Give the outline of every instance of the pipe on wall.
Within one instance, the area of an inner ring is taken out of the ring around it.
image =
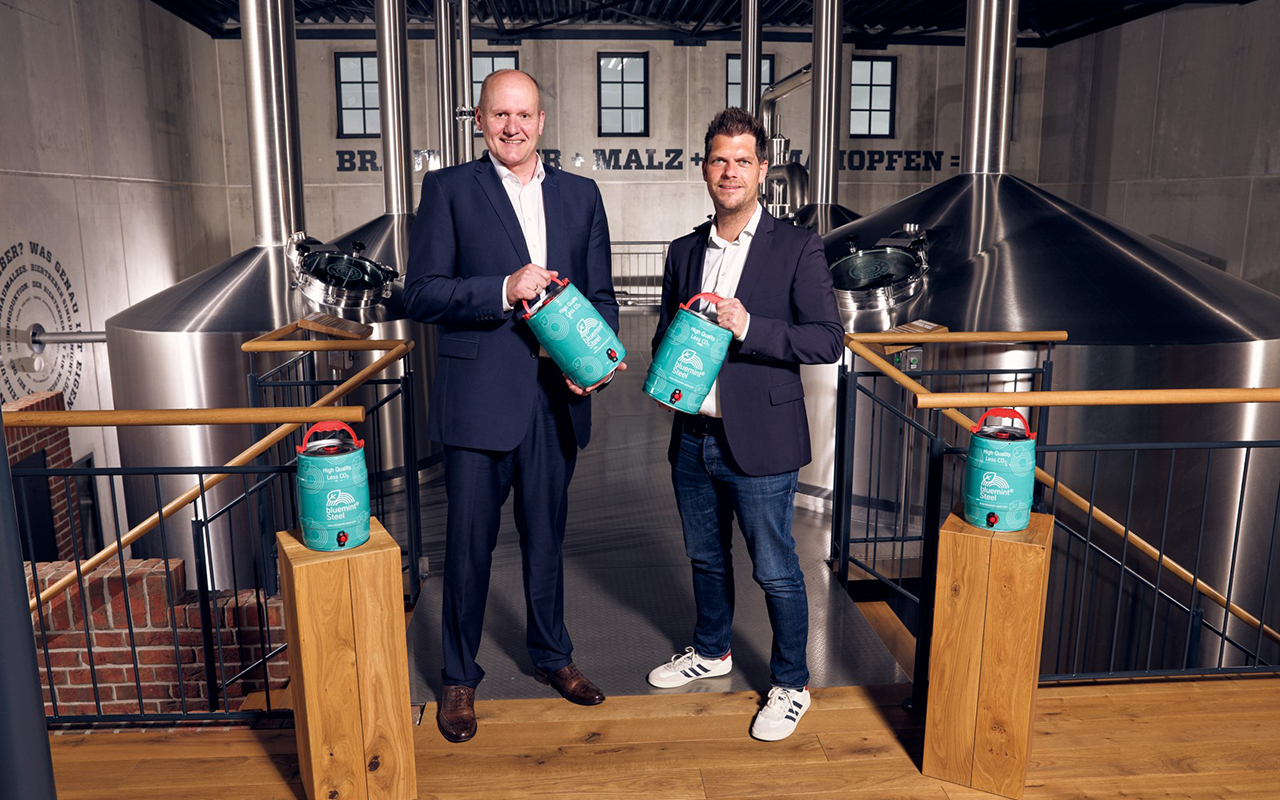
[[[777,104],[786,96],[792,92],[810,83],[812,78],[812,64],[807,64],[788,75],[776,81],[763,93],[757,114],[765,129],[766,136],[771,138],[780,132],[781,122]]]
[[[435,0],[437,88],[437,116],[439,139],[440,164],[442,168],[457,164],[455,137],[456,130],[455,115],[456,103],[453,48],[453,4],[446,0]]]
[[[285,245],[293,232],[305,229],[298,120],[294,14],[292,0],[254,0],[242,3],[242,29],[247,107],[249,120],[251,180],[255,223],[255,244],[262,247]]]
[[[390,214],[406,214],[412,212],[411,171],[408,144],[410,135],[409,130],[407,69],[407,13],[405,4],[399,0],[378,0],[375,11],[380,92],[381,92],[380,114],[382,138],[385,211]]]
[[[812,74],[813,82],[813,97],[811,122],[810,185],[810,199],[813,204],[831,205],[836,202],[837,165],[836,160],[839,121],[836,115],[839,100],[842,54],[843,11],[840,0],[817,0],[814,5]]]
[[[761,86],[761,48],[762,26],[759,4],[760,0],[741,0],[741,97],[740,102],[743,109],[754,116],[758,114],[760,106]]]
[[[1013,70],[1017,28],[1017,0],[970,0],[968,7],[965,55],[966,62],[964,88],[961,170],[965,173],[988,174],[1003,174],[1007,171],[1010,113],[1013,89]]]

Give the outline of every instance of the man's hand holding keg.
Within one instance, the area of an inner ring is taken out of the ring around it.
[[[728,329],[734,334],[734,338],[741,341],[745,336],[749,320],[749,315],[745,308],[737,298],[723,298],[715,304],[717,324],[722,328]]]
[[[514,307],[521,301],[531,301],[536,300],[554,278],[558,277],[558,272],[547,270],[529,262],[511,275],[506,279],[506,298],[508,305]]]

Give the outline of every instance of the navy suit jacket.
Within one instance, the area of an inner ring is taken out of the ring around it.
[[[812,459],[799,364],[833,363],[841,357],[843,331],[821,239],[812,232],[778,221],[764,210],[748,254],[736,294],[751,317],[747,334],[743,342],[733,342],[718,377],[723,424],[730,453],[741,471],[751,476],[772,475],[797,470]],[[653,342],[655,352],[680,304],[700,292],[709,225],[705,224],[670,244],[664,272],[660,318]],[[674,462],[679,445],[680,418],[677,414],[668,456]]]
[[[531,261],[519,221],[488,155],[475,161],[425,175],[412,234],[405,285],[406,306],[413,319],[439,325],[437,369],[431,393],[428,433],[433,440],[452,446],[499,451],[511,451],[519,445],[531,424],[538,370],[538,344],[524,319],[522,304],[513,312],[503,312],[502,280]],[[547,245],[547,268],[572,282],[615,330],[618,326],[618,310],[611,279],[610,240],[601,196],[595,182],[546,165],[543,192]],[[568,406],[578,447],[585,447],[590,437],[590,401],[569,392],[562,382],[551,391]]]

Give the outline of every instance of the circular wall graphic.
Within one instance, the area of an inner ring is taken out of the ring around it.
[[[67,408],[73,408],[78,393],[84,366],[84,344],[32,345],[27,342],[30,330],[53,332],[84,331],[84,320],[77,298],[77,289],[66,270],[50,249],[36,241],[24,240],[12,244],[0,251],[0,323],[4,335],[0,337],[0,373],[4,399],[9,402],[36,392],[62,390]]]

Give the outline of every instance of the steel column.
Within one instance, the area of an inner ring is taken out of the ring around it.
[[[469,0],[458,0],[459,4],[458,46],[456,50],[459,60],[458,64],[457,107],[455,111],[457,123],[457,157],[459,163],[465,163],[475,159],[474,136],[474,101],[472,95],[472,53],[471,12]]]
[[[761,84],[761,45],[762,27],[759,4],[760,0],[741,0],[741,90],[740,107],[752,115],[757,115],[760,106]]]
[[[380,112],[383,158],[385,210],[389,214],[406,214],[412,212],[411,171],[409,147],[410,136],[407,70],[407,13],[405,4],[399,0],[378,0],[375,11],[380,97]]]
[[[810,167],[810,201],[815,204],[830,205],[836,203],[837,155],[837,142],[840,126],[836,111],[839,104],[842,56],[843,9],[840,0],[818,0],[814,5],[813,44],[812,64],[813,68],[813,90]]]
[[[965,56],[966,64],[964,89],[961,169],[963,173],[1003,174],[1007,171],[1010,113],[1013,89],[1013,60],[1016,44],[1017,0],[971,0],[968,7]]]
[[[437,83],[437,107],[440,161],[442,168],[452,166],[456,163],[455,137],[455,92],[453,46],[453,5],[447,0],[435,0],[435,16]]]

